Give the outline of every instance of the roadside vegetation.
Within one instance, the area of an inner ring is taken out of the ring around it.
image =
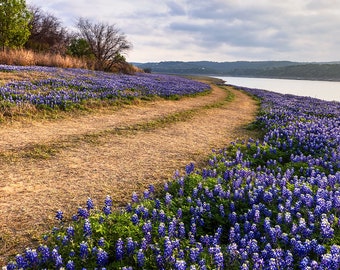
[[[196,81],[174,76],[142,73],[137,73],[134,75],[116,74],[97,71],[91,71],[83,69],[64,69],[53,67],[29,66],[18,66],[0,65],[0,74],[2,74],[3,80],[0,86],[0,121],[5,122],[19,117],[47,117],[51,118],[56,117],[64,112],[81,111],[89,111],[97,108],[115,106],[119,104],[132,102],[134,100],[139,99],[143,100],[159,97],[170,99],[177,99],[183,96],[203,93],[209,90],[209,85]]]
[[[243,90],[261,99],[261,110],[253,127],[264,130],[263,140],[236,141],[224,149],[215,150],[207,162],[205,168],[196,168],[194,164],[187,164],[185,175],[175,174],[174,180],[165,184],[164,189],[156,188],[152,185],[141,194],[133,193],[131,202],[123,209],[115,210],[109,194],[102,206],[94,206],[90,198],[73,216],[72,221],[65,219],[62,209],[55,214],[59,223],[45,239],[37,249],[28,248],[7,265],[7,269],[61,268],[70,269],[88,268],[107,269],[274,269],[338,269],[340,265],[339,231],[339,200],[340,196],[339,147],[340,106],[338,102],[328,102],[306,97],[299,97],[243,88]]]

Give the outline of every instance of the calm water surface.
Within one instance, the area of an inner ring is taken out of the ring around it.
[[[340,102],[340,82],[326,81],[295,80],[281,79],[252,78],[238,77],[216,77],[224,80],[228,84],[247,87],[251,88],[255,88],[262,89],[285,94],[290,94],[302,96],[309,96],[315,98],[331,101],[335,100]]]

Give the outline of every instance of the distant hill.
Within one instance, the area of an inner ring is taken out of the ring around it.
[[[136,66],[148,71],[156,73],[202,75],[221,76],[255,77],[272,78],[302,79],[317,80],[333,80],[340,81],[340,62],[313,63],[309,63],[285,61],[256,61],[252,62],[248,61],[226,62],[194,61],[196,62],[167,61],[163,62],[141,63],[132,63]]]

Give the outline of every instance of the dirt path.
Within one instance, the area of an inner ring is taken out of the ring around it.
[[[226,97],[226,92],[216,87],[209,95],[196,98],[184,98],[180,101],[160,100],[153,102],[146,102],[143,106],[137,105],[128,106],[111,114],[94,114],[66,120],[53,122],[45,121],[38,122],[34,121],[30,123],[18,123],[14,126],[0,129],[0,152],[10,150],[14,150],[24,148],[29,145],[48,142],[55,140],[61,140],[69,136],[89,133],[114,128],[141,123],[173,113],[201,107],[222,100]]]
[[[253,121],[257,107],[254,100],[241,92],[228,88],[235,96],[233,102],[226,102],[227,91],[214,85],[212,93],[206,96],[187,98],[177,101],[159,101],[122,109],[112,114],[83,116],[76,119],[53,122],[35,122],[28,125],[8,127],[0,130],[0,152],[20,152],[28,146],[36,144],[49,144],[58,141],[66,142],[77,136],[95,133],[100,134],[94,141],[80,140],[60,149],[56,155],[46,159],[36,159],[20,158],[12,162],[0,159],[0,170],[2,175],[0,182],[0,266],[4,263],[7,256],[15,254],[21,246],[33,242],[44,231],[51,228],[56,210],[61,209],[69,215],[74,214],[79,206],[83,206],[87,198],[91,196],[99,208],[107,194],[111,195],[117,206],[129,201],[132,191],[142,191],[150,184],[162,183],[172,177],[175,170],[184,168],[191,161],[200,162],[210,154],[212,148],[222,148],[237,138],[249,136],[249,131],[244,130],[244,125]],[[134,132],[119,133],[109,132],[119,127],[130,126],[138,123],[142,124],[148,121],[161,118],[172,113],[193,109],[197,111],[189,120],[170,123],[164,127],[159,127],[152,130],[141,130]],[[203,107],[218,102],[225,102],[220,106]]]

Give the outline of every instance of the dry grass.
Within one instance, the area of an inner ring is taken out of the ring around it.
[[[29,50],[25,50],[21,49],[22,50],[11,50],[0,52],[0,63],[9,65],[30,66],[36,65],[39,66],[52,66],[66,68],[88,68],[88,64],[85,60],[73,57],[47,53],[37,53]]]
[[[48,66],[66,68],[80,68],[89,69],[93,70],[95,66],[95,61],[89,59],[73,57],[66,55],[55,54],[47,53],[39,53],[28,50],[20,49],[18,50],[14,50],[0,51],[0,64],[12,65],[27,66]],[[141,69],[126,62],[122,62],[114,64],[110,71],[116,73],[120,72],[130,74],[137,72],[142,72]]]
[[[243,126],[254,119],[257,107],[255,101],[246,95],[231,88],[224,90],[213,85],[213,90],[209,95],[182,99],[178,101],[160,100],[129,106],[113,112],[98,113],[50,122],[46,121],[33,121],[29,123],[9,125],[0,129],[0,154],[18,155],[15,159],[0,158],[0,168],[2,175],[0,182],[0,252],[0,266],[9,255],[14,255],[27,244],[34,245],[41,234],[53,225],[55,210],[62,209],[70,215],[90,197],[98,204],[110,193],[117,207],[129,201],[132,191],[142,191],[150,184],[161,185],[172,177],[174,170],[182,168],[191,161],[203,164],[212,148],[221,148],[237,138],[247,138],[249,133]],[[161,125],[156,125],[151,129],[138,128],[128,132],[129,128],[137,125],[144,126],[149,122],[165,119],[171,114],[182,113],[193,110],[194,113],[174,121],[163,121]],[[43,159],[36,156],[19,155],[34,146],[36,151],[57,150]],[[229,92],[233,92],[234,101],[226,101]],[[114,132],[120,129],[125,132]]]

